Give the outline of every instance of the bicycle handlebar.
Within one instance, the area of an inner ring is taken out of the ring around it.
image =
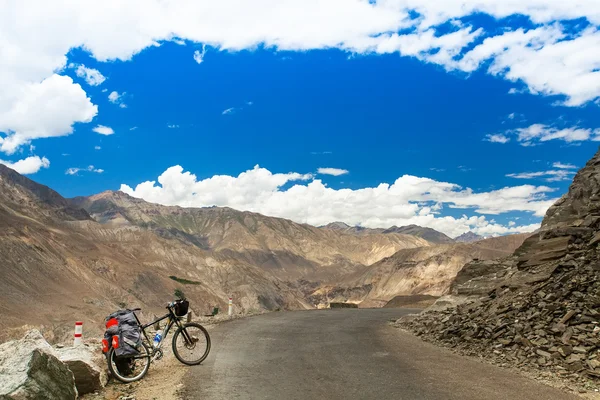
[[[167,303],[166,307],[169,308],[173,307],[177,304],[182,302],[186,300],[184,299],[180,299]]]

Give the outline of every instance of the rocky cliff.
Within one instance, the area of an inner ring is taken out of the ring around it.
[[[582,385],[595,387],[600,371],[600,262],[600,195],[600,152],[598,152],[576,176],[567,194],[548,210],[540,231],[526,240],[513,255],[498,261],[477,261],[467,264],[459,273],[451,289],[453,294],[469,300],[456,308],[429,312],[400,324],[427,339],[450,346],[468,354],[484,354],[490,359],[505,365],[513,365],[550,376],[558,376],[575,381]]]

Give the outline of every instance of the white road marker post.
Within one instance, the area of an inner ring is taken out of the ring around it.
[[[232,297],[229,297],[228,306],[228,314],[230,318],[233,314],[233,304]]]
[[[79,321],[75,323],[74,340],[73,347],[78,346],[83,344],[82,339],[82,332],[83,322]]]

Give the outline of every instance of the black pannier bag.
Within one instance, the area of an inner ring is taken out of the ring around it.
[[[141,328],[135,316],[133,311],[127,309],[117,311],[109,315],[106,319],[106,329],[104,337],[112,348],[112,339],[115,334],[118,338],[118,347],[115,348],[115,352],[116,356],[129,356],[141,354],[138,349],[141,344]]]
[[[178,302],[177,302],[174,307],[174,311],[176,316],[181,317],[185,316],[188,312],[189,308],[189,301],[185,300],[182,301]]]

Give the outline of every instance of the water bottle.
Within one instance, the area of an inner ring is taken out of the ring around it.
[[[153,343],[154,347],[154,348],[158,348],[159,345],[162,339],[162,331],[160,330],[158,330],[155,335]]]

